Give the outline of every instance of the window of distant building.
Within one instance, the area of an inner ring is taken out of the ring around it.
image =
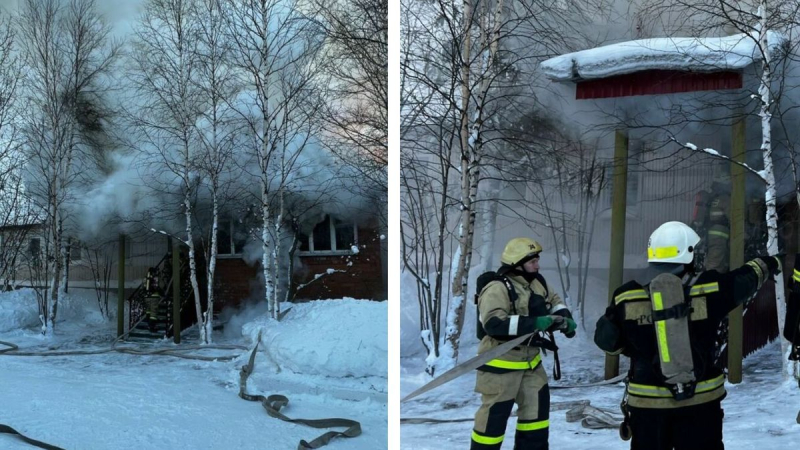
[[[357,245],[358,241],[357,236],[357,226],[354,222],[337,219],[330,216],[326,215],[324,219],[315,226],[311,234],[298,233],[299,247],[300,255],[349,255],[353,254],[352,247]]]
[[[40,238],[32,238],[29,240],[28,251],[28,256],[31,263],[35,265],[38,265],[40,261],[41,243]]]
[[[80,262],[82,259],[82,250],[83,246],[79,240],[72,239],[70,243],[69,256],[71,262]]]

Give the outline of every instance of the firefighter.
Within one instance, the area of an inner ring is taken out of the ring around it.
[[[710,192],[702,191],[697,195],[692,226],[696,232],[705,239],[705,251],[703,269],[708,270],[716,270],[722,273],[728,272],[729,266],[729,247],[730,225],[729,215],[730,207],[730,173],[723,168],[728,166],[716,166]]]
[[[800,271],[797,266],[800,266],[800,253],[795,258],[795,267],[793,270],[792,279],[790,283],[789,297],[787,302],[787,306],[784,325],[784,336],[791,344],[791,350],[789,355],[789,359],[795,362],[795,376],[800,377],[800,374],[797,370],[800,363]],[[798,382],[800,382],[800,378],[798,378]]]
[[[158,322],[166,318],[159,314],[159,306],[162,299],[159,287],[159,279],[156,268],[149,268],[146,276],[145,285],[147,312],[148,327],[150,332],[157,332],[156,326]]]
[[[478,368],[475,391],[481,394],[482,404],[476,414],[470,449],[500,449],[503,441],[507,422],[515,402],[519,405],[514,448],[518,450],[548,450],[549,422],[549,391],[547,375],[541,361],[540,347],[551,345],[549,340],[537,337]],[[510,339],[533,332],[553,331],[558,328],[569,338],[575,335],[576,324],[562,299],[548,287],[544,278],[539,272],[539,257],[543,247],[537,242],[528,238],[514,238],[507,243],[501,257],[502,265],[496,274],[501,278],[490,282],[480,291],[478,298],[479,324],[485,332],[477,353],[482,353]]]
[[[690,227],[680,222],[667,222],[658,227],[651,235],[648,244],[648,283],[644,285],[631,281],[617,288],[613,295],[613,302],[597,323],[594,341],[602,350],[613,355],[622,354],[631,360],[623,403],[625,418],[620,432],[624,439],[632,437],[631,450],[723,450],[721,401],[726,395],[723,370],[714,363],[716,332],[721,320],[732,310],[752,297],[767,279],[780,272],[781,263],[777,257],[764,256],[756,258],[725,274],[713,270],[694,275],[694,252],[701,238]],[[670,287],[671,280],[678,283]]]

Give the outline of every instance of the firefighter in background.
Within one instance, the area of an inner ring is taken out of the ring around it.
[[[159,308],[162,298],[159,283],[159,277],[156,268],[151,267],[148,270],[145,281],[145,289],[146,295],[145,300],[147,307],[147,317],[149,330],[152,332],[156,332],[156,324],[166,318],[159,314]]]
[[[548,378],[541,360],[540,347],[544,343],[531,340],[478,368],[475,391],[481,394],[482,404],[476,414],[471,443],[471,450],[500,449],[505,435],[506,425],[515,402],[519,405],[514,448],[518,450],[547,450],[549,434],[549,393]],[[554,292],[548,289],[545,279],[539,272],[539,258],[542,246],[530,238],[514,238],[507,243],[501,257],[502,265],[496,274],[497,278],[484,286],[478,297],[478,308],[480,325],[485,333],[481,339],[478,354],[483,353],[509,340],[528,333],[561,330],[569,339],[575,335],[576,324],[562,299]]]
[[[794,362],[794,374],[800,384],[800,285],[800,269],[797,268],[800,266],[800,253],[795,258],[795,267],[792,274],[792,280],[790,281],[789,298],[788,297],[784,326],[784,336],[791,344],[791,351],[789,355],[789,359]],[[800,419],[800,414],[797,418]]]
[[[712,182],[711,191],[701,191],[696,195],[694,212],[692,222],[692,227],[703,240],[705,245],[701,247],[702,259],[702,270],[716,270],[721,273],[727,272],[729,268],[729,254],[730,222],[729,218],[730,204],[730,190],[731,186],[728,165],[716,165]]]
[[[766,211],[765,200],[763,196],[759,196],[751,199],[747,205],[746,222],[745,258],[750,258],[760,254],[766,253],[767,234],[766,219]]]
[[[777,257],[767,256],[758,257],[729,272],[705,271],[695,276],[694,252],[701,239],[693,229],[680,222],[667,222],[656,229],[651,235],[647,246],[649,281],[644,285],[631,281],[617,288],[613,295],[613,303],[598,321],[594,341],[601,349],[612,355],[622,354],[631,360],[622,406],[625,418],[620,431],[623,439],[632,438],[631,450],[723,450],[723,411],[720,403],[726,397],[724,372],[714,361],[717,327],[729,312],[749,299],[767,279],[780,272],[781,262]]]

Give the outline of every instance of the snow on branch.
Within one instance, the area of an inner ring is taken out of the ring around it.
[[[329,268],[324,272],[315,274],[313,278],[309,281],[305,283],[299,284],[295,290],[295,294],[301,290],[307,287],[313,283],[325,277],[332,275],[336,273],[347,273],[347,270],[343,270],[337,269]]]
[[[162,230],[157,230],[153,228],[150,228],[150,231],[157,233],[159,233],[177,240],[179,242],[187,246],[189,246],[189,245],[188,241],[186,241],[180,238],[175,235]]]
[[[746,164],[734,160],[724,155],[713,149],[709,148],[700,149],[695,145],[689,142],[685,143],[679,142],[676,138],[671,136],[670,139],[682,147],[693,151],[707,154],[716,158],[723,159],[740,166],[757,176],[761,180],[766,183],[766,175],[764,171],[759,171],[752,168]]]

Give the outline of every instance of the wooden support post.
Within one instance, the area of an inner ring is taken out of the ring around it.
[[[181,320],[181,313],[180,309],[181,303],[181,290],[180,267],[180,244],[175,238],[172,243],[172,278],[173,318],[173,333],[174,343],[180,344]]]
[[[745,209],[745,169],[738,165],[731,162],[731,189],[730,220],[730,254],[729,267],[733,269],[744,265]],[[728,361],[728,381],[732,383],[740,383],[742,378],[743,328],[743,307],[739,306],[729,313],[727,353]],[[740,110],[740,116],[732,125],[732,159],[745,163],[745,121],[744,112]]]
[[[125,243],[126,239],[124,234],[119,234],[118,267],[118,290],[117,313],[117,337],[121,337],[125,331],[125,326],[124,322],[125,318],[125,257]]]
[[[628,154],[628,139],[627,132],[623,130],[616,130],[615,137],[614,168],[612,186],[612,207],[610,253],[609,279],[608,288],[609,304],[613,303],[613,291],[623,283],[624,251],[626,212],[627,178]],[[619,356],[606,355],[605,364],[605,379],[613,378],[619,374]]]

